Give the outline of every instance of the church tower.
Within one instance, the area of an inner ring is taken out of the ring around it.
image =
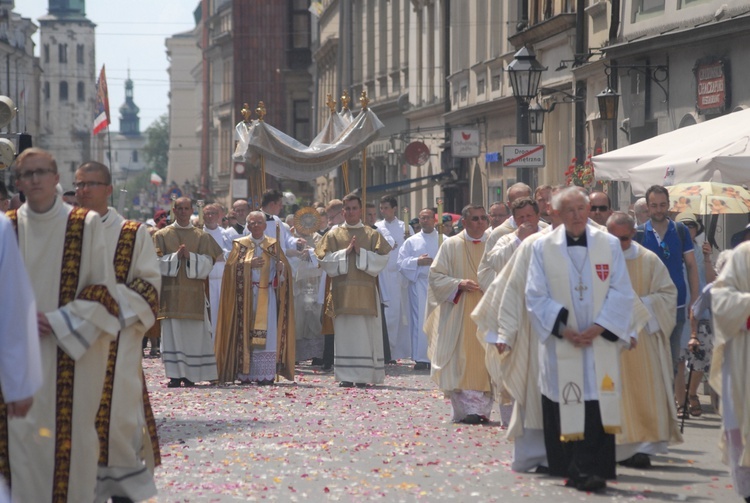
[[[72,190],[75,169],[83,162],[92,159],[92,127],[96,94],[95,25],[85,17],[85,0],[48,0],[48,14],[39,19],[40,29],[40,64],[42,71],[39,145],[53,154],[57,161],[61,184],[64,190]]]
[[[135,104],[133,98],[133,82],[130,77],[130,72],[128,69],[128,77],[125,83],[125,103],[119,108],[120,116],[120,134],[126,135],[140,135],[139,122],[139,116],[138,118],[139,109]]]

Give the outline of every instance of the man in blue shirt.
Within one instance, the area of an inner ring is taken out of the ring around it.
[[[686,305],[691,305],[697,299],[699,292],[699,285],[697,265],[693,251],[693,245],[688,231],[682,223],[676,223],[668,217],[669,203],[669,193],[663,186],[653,185],[646,192],[646,199],[650,219],[642,226],[643,232],[642,245],[659,256],[667,268],[671,278],[678,290],[677,309],[676,317],[677,323],[670,337],[670,346],[672,361],[676,372],[674,386],[676,403],[681,403],[680,396],[685,390],[684,362],[679,359],[680,349],[687,346],[687,338],[683,336],[686,319]],[[683,265],[687,273],[688,284],[686,286]],[[690,295],[688,299],[688,286]]]

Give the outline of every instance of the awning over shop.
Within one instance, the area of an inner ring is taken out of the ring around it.
[[[615,180],[630,181],[634,195],[642,195],[648,187],[655,184],[672,185],[677,183],[707,181],[742,184],[750,181],[750,110],[742,110],[707,121],[675,130],[592,158],[597,180]],[[718,170],[721,180],[715,179]]]

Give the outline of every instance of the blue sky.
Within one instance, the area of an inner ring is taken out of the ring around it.
[[[97,75],[103,63],[106,67],[113,132],[119,128],[119,116],[118,109],[124,101],[124,83],[129,68],[134,84],[134,100],[140,109],[140,123],[142,132],[162,114],[167,112],[169,84],[165,39],[174,34],[189,30],[194,26],[193,13],[199,0],[87,0],[86,5],[86,17],[96,24],[96,45]],[[47,14],[48,0],[16,0],[14,11],[32,19],[38,25],[37,19]],[[38,33],[34,39],[37,43],[36,54],[39,57]]]

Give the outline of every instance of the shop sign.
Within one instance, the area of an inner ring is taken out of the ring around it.
[[[698,62],[694,69],[696,80],[696,85],[697,95],[696,106],[698,113],[702,114],[711,113],[723,113],[727,108],[729,101],[729,81],[727,77],[728,70],[728,66],[724,60],[713,60],[709,62]]]

